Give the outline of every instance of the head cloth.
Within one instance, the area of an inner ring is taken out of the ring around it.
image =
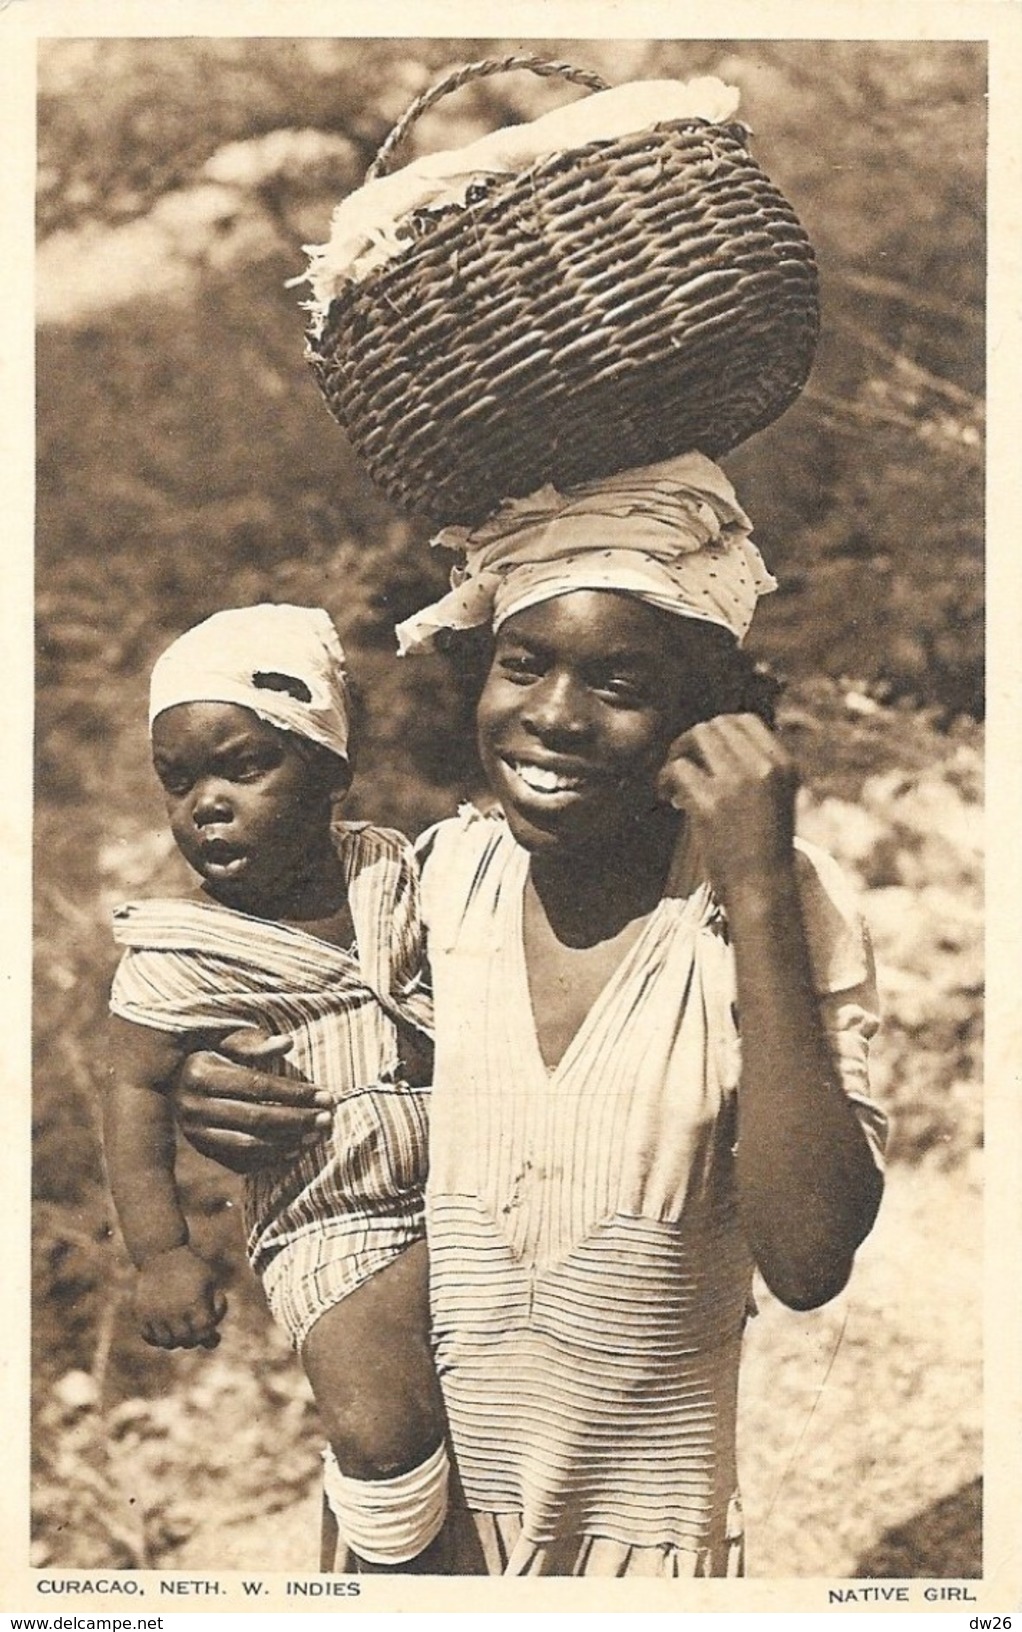
[[[218,612],[177,638],[158,660],[151,677],[149,717],[150,727],[159,714],[178,704],[197,702],[229,703],[244,707],[271,724],[323,746],[347,762],[350,709],[343,648],[329,615],[323,609],[288,605],[264,604]]]
[[[614,590],[676,615],[722,625],[743,641],[759,597],[777,587],[751,537],[751,522],[738,503],[732,486],[718,466],[700,453],[690,453],[582,484],[563,493],[548,485],[525,498],[505,501],[491,517],[475,528],[447,527],[432,542],[462,552],[463,561],[452,570],[450,593],[397,626],[399,649],[403,655],[431,649],[443,631],[464,630],[488,624],[496,631],[507,618],[539,602],[577,590]]]

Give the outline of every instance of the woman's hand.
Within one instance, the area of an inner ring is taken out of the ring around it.
[[[185,1058],[171,1090],[178,1126],[196,1150],[238,1173],[252,1172],[294,1154],[303,1143],[320,1136],[331,1124],[331,1098],[301,1077],[277,1075],[259,1068],[263,1063],[278,1061],[291,1047],[288,1038],[270,1036],[255,1028],[244,1028],[220,1040],[215,1050],[198,1050]]]
[[[687,815],[694,843],[714,888],[725,903],[744,885],[762,882],[793,866],[794,808],[799,776],[779,741],[756,714],[724,714],[696,726],[674,741],[658,780],[658,796]]]

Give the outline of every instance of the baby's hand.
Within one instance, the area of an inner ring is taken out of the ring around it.
[[[220,1340],[217,1328],[226,1314],[227,1302],[210,1265],[185,1244],[154,1256],[138,1270],[135,1291],[135,1304],[144,1341],[153,1346],[164,1348],[215,1348]]]

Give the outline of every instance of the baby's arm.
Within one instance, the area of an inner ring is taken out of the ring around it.
[[[174,1179],[174,1122],[167,1086],[185,1052],[178,1037],[112,1017],[110,1023],[110,1067],[103,1102],[104,1147],[110,1186],[126,1246],[137,1271],[135,1299],[144,1341],[159,1347],[215,1347],[219,1340],[216,1329],[226,1312],[226,1301],[210,1266],[192,1250]]]

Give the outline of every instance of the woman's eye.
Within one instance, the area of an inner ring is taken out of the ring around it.
[[[527,682],[537,677],[541,671],[538,660],[529,656],[511,654],[501,658],[500,663],[501,672],[507,677],[516,682]]]
[[[638,681],[625,676],[608,676],[595,679],[593,689],[614,701],[624,705],[640,707],[649,701],[647,688]]]

